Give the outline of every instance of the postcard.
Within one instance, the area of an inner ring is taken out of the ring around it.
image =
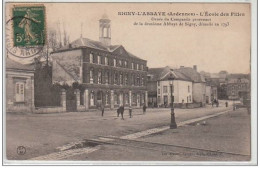
[[[257,165],[257,148],[256,133],[257,127],[256,90],[256,26],[255,1],[187,2],[183,1],[173,2],[51,2],[43,1],[19,2],[5,1],[4,6],[4,54],[3,58],[4,80],[3,86],[4,100],[3,107],[4,165],[47,165],[51,164],[64,165],[193,165]]]

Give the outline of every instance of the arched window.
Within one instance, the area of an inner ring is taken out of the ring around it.
[[[94,106],[94,93],[93,90],[90,94],[90,106]]]

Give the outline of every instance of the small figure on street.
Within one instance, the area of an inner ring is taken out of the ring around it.
[[[143,108],[143,114],[147,113],[146,112],[146,105],[144,103]]]
[[[118,118],[121,110],[120,107],[121,109],[121,105],[117,110],[117,116]]]
[[[226,107],[228,107],[228,102],[225,102]]]
[[[104,115],[104,106],[105,105],[101,104],[101,108],[102,118]]]
[[[129,117],[132,118],[132,107],[130,105],[129,110]]]
[[[123,117],[120,119],[124,120],[123,113],[124,115],[124,106],[122,106],[124,105],[120,106],[121,117]]]
[[[216,106],[219,107],[219,102],[220,101],[216,100]]]

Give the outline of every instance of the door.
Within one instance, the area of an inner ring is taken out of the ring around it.
[[[167,106],[168,104],[168,96],[164,96],[164,106]]]
[[[141,95],[137,94],[137,107],[140,107],[140,96]]]
[[[22,82],[17,82],[16,85],[16,93],[15,91],[16,95],[15,93],[16,102],[23,102],[24,100],[24,83]]]

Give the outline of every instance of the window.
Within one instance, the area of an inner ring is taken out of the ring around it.
[[[94,57],[92,53],[90,53],[90,63],[91,63],[95,62],[93,61],[94,59]]]
[[[140,86],[140,78],[141,77],[137,76],[137,86]]]
[[[158,83],[158,86],[160,86],[160,82],[158,81],[157,85]]]
[[[120,59],[119,61],[119,65],[121,68],[122,64],[122,61]]]
[[[135,85],[135,75],[132,75],[132,85]]]
[[[127,69],[128,65],[128,62],[126,60],[125,62],[125,66]]]
[[[108,59],[109,58],[105,57],[105,65],[108,65]]]
[[[191,96],[189,96],[189,99],[191,103]]]
[[[140,65],[141,69],[142,71],[143,69],[143,65]]]
[[[97,56],[98,60],[98,64],[101,64],[101,57],[99,56]]]
[[[167,86],[163,86],[163,93],[168,93]]]
[[[125,78],[125,85],[128,85],[128,75],[126,73]]]
[[[106,79],[106,84],[110,83],[109,82],[109,71],[106,72],[106,76],[105,79],[106,77],[105,81]]]
[[[142,76],[141,81],[141,86],[144,86],[144,78]]]
[[[139,70],[139,64],[136,64],[136,69]]]
[[[158,94],[160,94],[160,89],[158,89]]]
[[[132,69],[134,69],[134,63],[132,63]]]
[[[190,93],[190,86],[188,86],[188,93]]]
[[[119,74],[115,73],[114,82],[114,84],[118,84],[118,75]]]
[[[16,102],[23,102],[24,100],[24,83],[22,82],[16,82],[16,92],[15,99],[16,97]]]
[[[123,85],[123,76],[124,75],[120,74],[120,80],[119,78],[120,82],[120,85]]]
[[[113,59],[113,66],[116,67],[116,59]]]
[[[98,84],[101,84],[102,82],[102,74],[100,70],[98,73]]]
[[[93,69],[91,69],[90,72],[90,83],[93,83]]]

